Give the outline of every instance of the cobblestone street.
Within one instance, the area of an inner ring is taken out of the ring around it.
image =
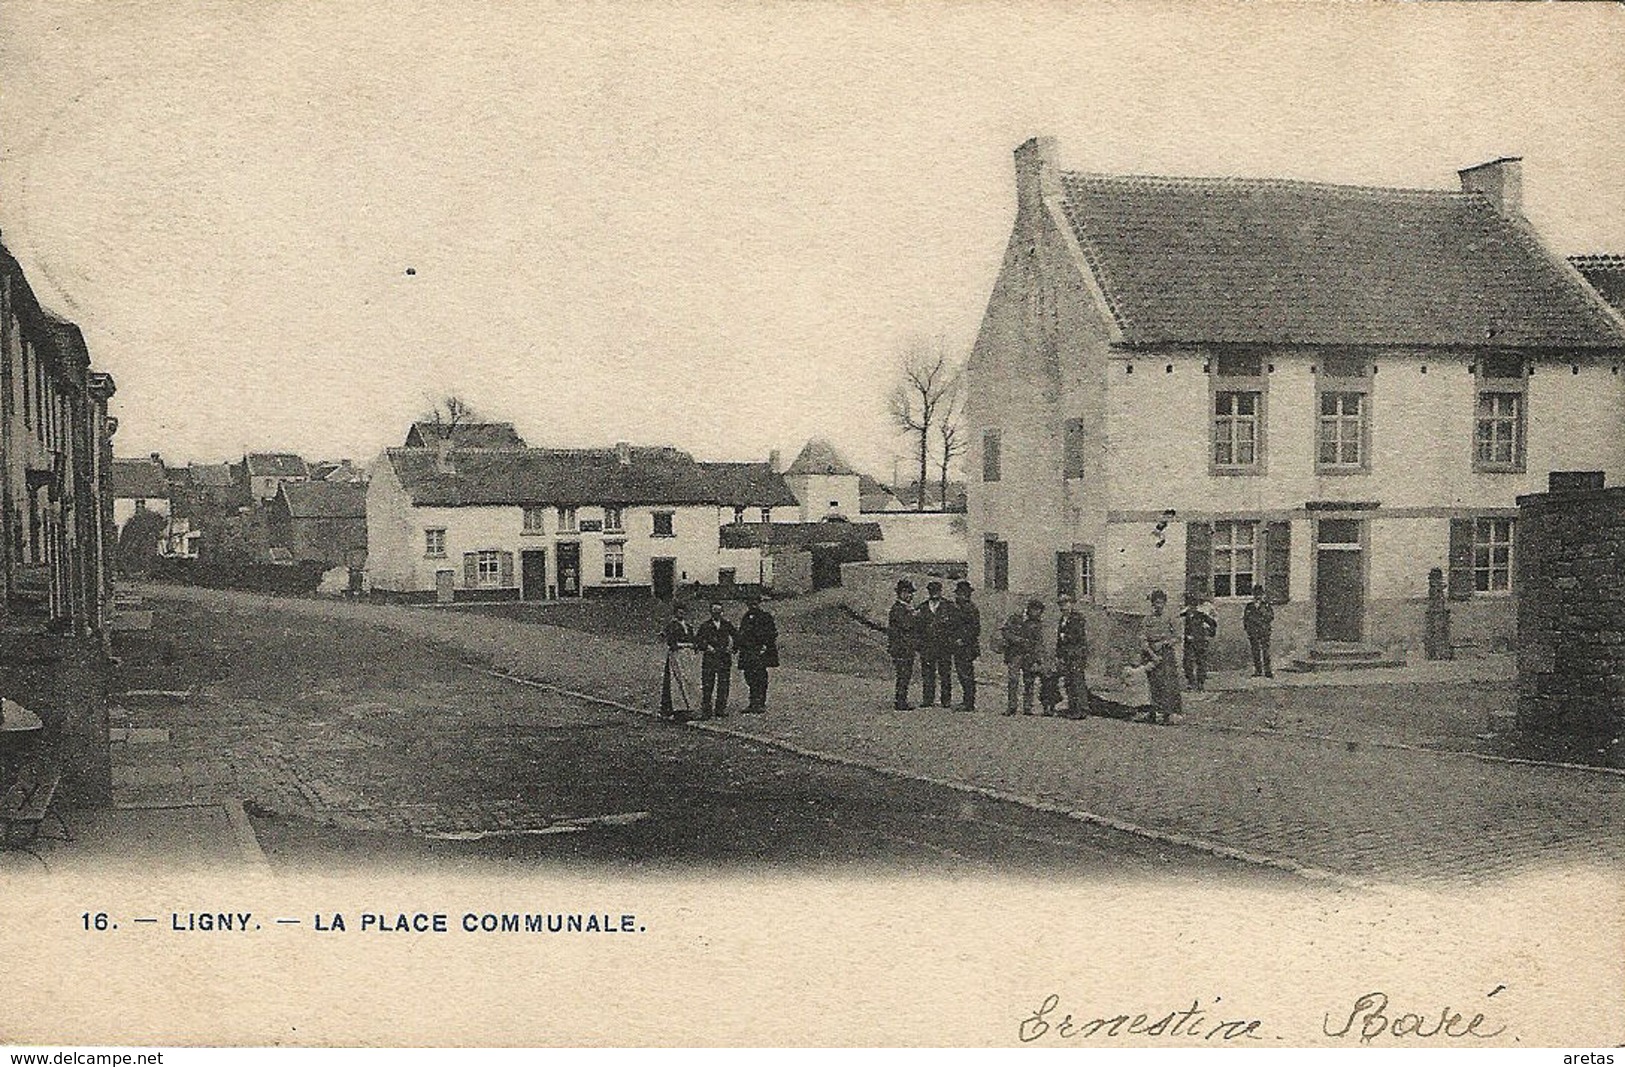
[[[648,644],[465,613],[166,588],[157,592],[160,620],[167,606],[209,609],[215,646],[228,645],[249,619],[275,617],[290,654],[278,669],[239,679],[186,677],[203,658],[178,654],[159,690],[203,686],[191,699],[131,694],[130,728],[168,730],[167,743],[188,754],[184,769],[144,764],[138,754],[155,734],[129,734],[114,759],[122,803],[236,790],[254,806],[347,826],[435,832],[547,828],[566,818],[628,812],[609,779],[592,774],[594,746],[575,738],[555,767],[573,768],[573,785],[599,788],[592,812],[560,808],[553,779],[537,773],[560,736],[601,725],[604,738],[654,731],[651,770],[727,733],[845,762],[829,771],[851,777],[867,767],[1006,797],[1360,880],[1422,882],[1486,879],[1548,865],[1601,864],[1616,868],[1625,857],[1625,777],[1604,772],[1486,761],[1462,755],[1279,732],[1216,730],[1192,723],[1155,727],[1104,720],[1007,719],[984,710],[973,717],[939,710],[885,711],[890,681],[792,670],[776,671],[769,716],[727,719],[706,730],[679,730],[481,675],[483,665],[638,708],[650,708],[657,690],[659,656]],[[420,657],[408,676],[389,673],[388,638],[365,657],[336,644],[315,618],[374,624],[341,631],[377,634],[374,625],[451,645],[467,662]],[[725,777],[782,774],[785,755],[752,745],[731,749]],[[903,811],[909,789],[893,779],[863,779],[866,802]],[[386,722],[436,725],[403,732]]]

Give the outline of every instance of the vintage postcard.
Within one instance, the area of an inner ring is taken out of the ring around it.
[[[1608,1062],[1625,1035],[1625,5],[843,2],[839,4],[7,2],[0,6],[0,1043],[9,1046],[901,1046],[1562,1049],[1570,1062]]]

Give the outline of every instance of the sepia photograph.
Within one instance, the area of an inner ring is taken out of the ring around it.
[[[1612,1048],[1625,1043],[1625,72],[1625,5],[1151,2],[514,4],[3,0],[0,31],[0,1046],[257,1048],[633,1046]]]

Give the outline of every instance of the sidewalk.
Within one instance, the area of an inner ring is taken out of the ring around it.
[[[239,804],[228,802],[166,806],[97,808],[63,812],[72,840],[65,841],[43,835],[30,847],[37,857],[21,851],[0,851],[0,876],[32,872],[60,875],[94,874],[109,868],[222,870],[232,868],[262,868],[265,863]],[[45,834],[59,833],[54,818],[47,825]]]
[[[1192,721],[1163,728],[1099,719],[1079,721],[998,716],[988,700],[974,717],[935,708],[903,713],[890,711],[890,681],[787,669],[774,672],[769,715],[722,719],[721,728],[802,752],[974,790],[990,790],[1065,810],[1362,880],[1415,882],[1489,879],[1538,864],[1595,864],[1615,868],[1625,862],[1625,776],[1547,766],[1491,763],[1451,753],[1374,746],[1354,739],[1323,739],[1296,733],[1239,733],[1205,728]],[[637,642],[458,612],[279,598],[197,589],[164,588],[154,596],[386,626],[453,645],[477,664],[646,710],[656,703],[661,661],[659,649]],[[1214,691],[1200,699],[1220,709],[1233,695]]]

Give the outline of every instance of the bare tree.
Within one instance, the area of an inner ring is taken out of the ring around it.
[[[471,406],[455,394],[446,396],[425,416],[425,421],[434,427],[438,435],[448,441],[452,439],[457,428],[476,420],[476,416]]]
[[[917,338],[908,345],[900,359],[900,380],[891,394],[889,405],[891,417],[901,432],[916,435],[919,468],[917,510],[924,510],[926,486],[929,478],[932,430],[940,426],[945,400],[955,388],[956,368],[944,339],[940,337],[933,340]]]
[[[942,510],[947,510],[949,506],[948,496],[949,474],[954,461],[967,450],[968,444],[963,435],[963,419],[965,398],[963,372],[955,375],[939,409],[937,427],[940,448],[939,463],[939,505]]]

